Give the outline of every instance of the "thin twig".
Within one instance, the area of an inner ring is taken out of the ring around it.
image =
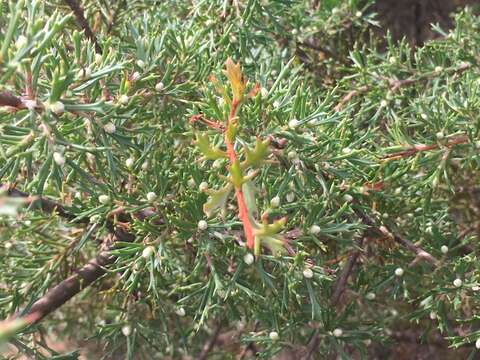
[[[410,266],[421,260],[425,260],[431,264],[436,268],[440,262],[432,255],[419,246],[406,239],[402,236],[398,234],[393,232],[385,226],[377,227],[374,221],[366,214],[358,209],[354,209],[354,212],[361,218],[363,223],[369,226],[376,231],[391,238],[396,242],[404,247],[416,255],[416,257]]]
[[[397,152],[383,156],[382,159],[386,159],[391,160],[412,156],[420,152],[428,151],[432,150],[437,149],[442,145],[438,143],[429,145],[421,144],[410,146],[399,152]],[[461,144],[469,143],[469,139],[467,135],[460,135],[447,139],[446,143],[443,144],[444,147],[450,148],[456,145]]]
[[[106,33],[109,34],[112,30],[115,23],[117,19],[118,15],[122,8],[126,6],[127,2],[126,0],[123,0],[119,2],[117,7],[115,10],[111,20],[108,25]]]
[[[336,281],[333,286],[333,292],[331,300],[332,305],[337,305],[341,297],[345,290],[348,279],[355,265],[360,254],[360,250],[356,250],[352,253],[351,253],[340,275]],[[360,248],[363,244],[363,237],[358,240],[357,245]]]
[[[435,71],[426,75],[399,80],[400,79],[388,79],[388,84],[387,88],[391,91],[394,92],[403,87],[411,85],[422,81],[426,81],[434,79],[441,72]],[[334,109],[336,112],[340,111],[343,106],[347,103],[354,97],[362,93],[366,92],[370,89],[367,85],[363,85],[357,89],[352,90],[345,95],[341,99]],[[444,70],[448,73],[452,73],[457,75],[463,72],[472,67],[472,64],[465,62],[466,63],[461,63],[458,67]]]
[[[216,328],[212,335],[210,337],[208,341],[204,346],[201,352],[198,357],[198,360],[206,360],[208,355],[215,345],[216,343],[221,330],[221,326],[219,323]]]
[[[98,43],[96,37],[93,32],[85,18],[83,10],[76,0],[64,0],[73,12],[75,16],[77,22],[80,28],[84,30],[86,36],[91,40],[95,47],[95,51],[100,54],[102,53],[102,49]]]
[[[38,205],[43,212],[50,213],[54,213],[70,221],[74,220],[78,217],[69,211],[68,209],[61,204],[50,199],[40,196],[32,196],[26,193],[14,188],[8,188],[6,194],[9,196],[15,198],[26,198],[28,204],[35,208]],[[77,222],[82,223],[89,223],[89,218],[82,218],[77,220]],[[0,184],[0,190],[6,186],[1,184]]]

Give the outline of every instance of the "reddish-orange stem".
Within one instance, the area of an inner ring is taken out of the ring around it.
[[[247,241],[247,247],[251,249],[254,247],[254,241],[253,228],[248,215],[248,211],[246,206],[245,201],[241,187],[235,187],[235,192],[238,206],[239,216],[240,220],[242,221],[245,234]],[[239,105],[239,101],[233,100],[231,106],[229,116],[225,133],[225,142],[227,149],[227,153],[232,166],[237,160],[237,156],[234,149],[233,145],[228,137],[228,130],[234,120],[237,109]]]

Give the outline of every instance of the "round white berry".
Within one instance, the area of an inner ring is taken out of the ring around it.
[[[187,181],[187,185],[191,188],[194,188],[196,185],[196,183],[194,179],[192,178],[191,178]]]
[[[277,341],[279,338],[279,334],[275,331],[273,331],[269,333],[269,336],[272,341]]]
[[[59,101],[58,101],[48,104],[48,108],[54,113],[58,115],[63,113],[65,111],[65,107],[63,103]]]
[[[320,226],[313,224],[310,228],[310,234],[315,235],[319,234],[321,230]]]
[[[444,139],[445,136],[443,132],[441,131],[440,131],[436,133],[436,137],[439,141],[440,140]]]
[[[294,129],[298,127],[300,123],[297,119],[291,119],[288,124],[288,126],[292,129]]]
[[[207,182],[201,182],[199,186],[199,191],[201,191],[202,192],[207,190],[209,186]]]
[[[136,80],[140,79],[141,76],[139,72],[137,71],[136,71],[132,74],[131,79],[133,81],[138,81]]]
[[[116,128],[115,124],[111,123],[108,123],[104,125],[104,129],[107,133],[111,134],[115,133],[116,129]]]
[[[463,283],[461,279],[458,278],[453,281],[454,286],[458,288],[459,287],[461,287]]]
[[[65,164],[65,159],[62,154],[58,152],[54,152],[53,154],[53,158],[56,164],[61,167]]]
[[[279,207],[281,201],[279,196],[277,196],[273,197],[270,201],[270,205],[272,208],[276,208]]]
[[[127,337],[131,335],[132,331],[132,329],[131,325],[127,324],[128,325],[124,325],[121,329],[122,334]]]
[[[175,311],[177,315],[181,317],[185,316],[186,313],[184,308],[182,307],[179,308]]]
[[[154,202],[157,198],[157,196],[155,192],[148,192],[146,196],[148,202]]]
[[[15,43],[16,48],[18,49],[22,48],[27,44],[28,40],[24,35],[20,35],[17,39]]]
[[[448,253],[449,249],[448,246],[444,245],[442,245],[440,250],[442,250],[440,251],[444,254]]]
[[[475,347],[478,349],[480,349],[480,339],[477,339],[475,343]]]
[[[388,104],[387,100],[383,100],[380,102],[380,106],[382,107],[386,107]]]
[[[164,86],[163,82],[158,82],[155,86],[155,90],[158,91],[162,91],[164,88]]]
[[[208,223],[204,220],[200,220],[197,225],[199,230],[203,230],[202,231],[207,229],[208,225]]]
[[[269,92],[268,91],[266,88],[262,87],[260,91],[262,97],[265,98],[267,97]]]
[[[254,254],[248,253],[244,255],[243,259],[246,264],[249,265],[253,264],[253,263],[255,259],[253,255]]]
[[[430,319],[433,320],[437,319],[437,314],[435,313],[437,312],[431,311],[429,315]]]
[[[343,200],[347,202],[351,202],[353,199],[353,198],[350,194],[346,194],[343,196]]]
[[[100,195],[98,199],[101,204],[108,204],[110,201],[110,197],[107,195],[104,194]]]
[[[96,223],[100,222],[101,217],[100,216],[99,214],[94,214],[96,215],[92,215],[89,219],[90,223]]]
[[[139,59],[136,63],[138,67],[142,68],[145,67],[145,62],[143,60]]]
[[[336,337],[341,337],[343,334],[343,330],[339,328],[337,328],[333,330],[333,335]]]
[[[142,252],[142,257],[146,259],[150,258],[154,253],[154,247],[152,246],[147,246]]]
[[[125,162],[126,167],[130,169],[133,167],[134,163],[135,162],[133,158],[128,158]]]
[[[119,97],[119,102],[124,105],[128,104],[129,101],[129,97],[126,95],[124,94]]]
[[[400,277],[404,275],[404,270],[402,268],[399,268],[395,269],[395,275],[398,277]]]
[[[360,11],[358,11],[355,13],[356,17],[361,17],[362,16],[362,12]]]
[[[307,279],[311,279],[313,276],[314,275],[312,270],[309,268],[305,268],[303,271],[303,276]]]
[[[348,147],[346,147],[342,149],[342,153],[345,154],[350,154],[352,151],[352,149]]]
[[[294,201],[295,199],[295,193],[291,192],[287,194],[286,197],[287,202],[290,203]]]
[[[366,294],[366,298],[369,300],[374,300],[376,298],[376,294],[372,292],[370,292]]]
[[[147,161],[146,161],[141,165],[141,169],[145,171],[148,170],[149,166],[149,162]]]
[[[434,72],[440,72],[444,69],[443,68],[442,66],[436,66],[434,70],[436,71]]]
[[[289,152],[288,151],[287,157],[291,160],[296,159],[298,156],[297,152],[293,150]]]

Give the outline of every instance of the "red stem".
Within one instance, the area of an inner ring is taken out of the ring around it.
[[[251,249],[254,247],[254,241],[253,228],[249,218],[247,208],[241,187],[235,186],[235,191],[238,207],[240,220],[242,221],[245,234],[247,241],[247,247]],[[234,165],[237,160],[237,156],[234,149],[233,145],[228,137],[228,130],[233,122],[239,105],[239,101],[233,100],[232,103],[225,132],[225,143],[227,148],[227,152],[231,165]]]

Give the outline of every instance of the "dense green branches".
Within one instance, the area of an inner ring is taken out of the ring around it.
[[[479,128],[478,19],[467,11],[456,16],[456,28],[418,49],[376,38],[370,31],[376,23],[367,3],[354,1],[167,1],[83,1],[80,5],[86,24],[61,1],[2,2],[0,21],[0,259],[0,317],[24,319],[32,326],[9,322],[0,323],[0,336],[11,344],[2,348],[48,358],[56,353],[39,336],[51,337],[70,334],[79,340],[98,341],[106,359],[120,353],[132,359],[197,357],[230,358],[255,352],[265,359],[292,348],[298,356],[364,356],[416,322],[426,337],[438,329],[444,338],[475,356],[479,280],[477,275]],[[243,190],[248,214],[259,224],[280,224],[273,234],[289,251],[255,251],[246,246],[245,223],[238,201],[225,201],[231,191]],[[45,319],[21,317],[58,289],[66,289],[72,276],[76,279],[69,303],[49,308]],[[239,61],[248,86],[241,77],[233,89],[221,86],[226,59]],[[82,284],[82,270],[99,255],[103,257],[90,280]],[[223,335],[235,338],[230,346],[221,341]],[[87,24],[98,45],[85,30]]]

